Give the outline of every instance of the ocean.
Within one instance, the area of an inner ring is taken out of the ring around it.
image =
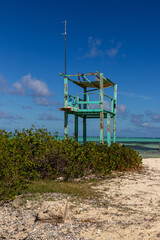
[[[126,146],[131,148],[135,150],[144,158],[160,158],[160,138],[133,138],[117,137],[117,142],[125,145]],[[87,137],[87,141],[99,142],[99,137]],[[78,141],[82,143],[84,138],[80,137],[79,136]],[[104,141],[107,142],[107,140],[108,139],[104,138]],[[62,138],[64,137],[59,137]]]

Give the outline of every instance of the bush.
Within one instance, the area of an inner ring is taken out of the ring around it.
[[[134,150],[117,143],[115,143],[111,145],[108,152],[108,160],[110,163],[112,167],[112,170],[117,170],[122,171],[132,169],[137,169],[142,163],[142,158],[139,154],[139,153]]]
[[[121,170],[137,169],[142,163],[142,159],[137,152],[133,150],[116,143],[111,145],[110,147],[103,145],[99,145],[93,142],[87,142],[84,147],[73,139],[68,137],[62,140],[57,140],[57,134],[53,135],[45,129],[36,129],[32,128],[28,130],[23,129],[22,133],[18,131],[8,133],[4,130],[0,130],[0,199],[9,199],[14,198],[14,196],[22,192],[23,189],[27,188],[27,185],[30,180],[47,178],[52,179],[62,176],[67,180],[69,178],[81,177],[85,174],[91,172],[105,175],[110,173],[114,170]]]

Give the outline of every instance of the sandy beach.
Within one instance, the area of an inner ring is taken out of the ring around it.
[[[27,200],[27,203],[23,206],[19,204],[17,198],[12,204],[0,207],[0,239],[24,239],[28,240],[37,239],[51,239],[64,240],[68,239],[79,240],[118,240],[122,239],[127,240],[153,240],[160,239],[160,158],[149,158],[147,159],[143,159],[143,168],[140,172],[117,173],[113,174],[93,187],[96,191],[101,192],[101,199],[95,202],[92,200],[85,200],[80,202],[62,194],[49,194],[39,202],[35,200]],[[53,199],[68,200],[69,206],[67,220],[63,223],[56,223],[37,221],[35,219],[36,212],[45,201],[49,201],[54,202]]]
[[[148,159],[143,159],[143,168],[142,172],[135,172],[120,174],[114,178],[108,179],[103,182],[100,186],[96,187],[97,190],[102,192],[103,196],[103,200],[105,208],[92,209],[88,206],[86,206],[86,214],[83,213],[76,216],[81,219],[89,218],[96,220],[99,227],[92,227],[86,232],[80,234],[86,238],[100,240],[122,239],[126,240],[155,239],[160,239],[160,158],[150,158]]]

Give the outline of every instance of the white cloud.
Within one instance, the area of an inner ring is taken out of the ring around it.
[[[0,111],[0,119],[15,119],[20,120],[25,119],[20,115],[16,114],[16,116],[13,115],[9,113],[3,112],[5,111]]]
[[[3,111],[0,111],[0,119],[14,119],[14,116],[10,114]]]
[[[41,115],[40,113],[39,120],[49,120],[47,121],[54,120],[62,120],[56,116],[52,114],[42,113]]]
[[[144,114],[133,114],[132,113],[131,118],[130,120],[132,124],[138,127],[147,128],[149,128],[153,126],[149,123],[145,121],[144,120]]]
[[[144,122],[140,125],[143,127],[147,127],[145,128],[150,127],[151,127],[151,124],[147,122]]]
[[[14,87],[9,89],[9,93],[13,94],[14,95],[20,95],[24,96],[25,94],[25,90],[21,83],[17,81],[18,82],[15,82],[12,86]]]
[[[35,103],[42,106],[57,105],[59,104],[56,102],[52,102],[46,97],[35,97],[34,100]]]
[[[1,74],[0,77],[0,90],[4,93],[9,93],[15,95],[20,95],[24,96],[26,95],[30,95],[34,97],[47,97],[52,95],[53,94],[49,91],[48,87],[44,81],[36,79],[37,78],[32,78],[31,74],[26,74],[28,75],[23,76],[21,80],[22,81],[17,81],[12,84],[12,88],[8,88],[8,84],[7,82]],[[27,93],[27,89],[32,91],[31,93]]]
[[[88,39],[88,43],[89,53],[84,57],[90,57],[92,58],[102,55],[102,50],[100,48],[102,41],[103,40],[98,39],[94,39],[91,35]]]
[[[115,57],[119,51],[120,47],[121,49],[122,43],[118,42],[116,47],[111,47],[111,48],[106,50],[107,55],[111,58]]]
[[[152,120],[156,122],[160,122],[160,115],[153,115],[152,118]]]
[[[49,104],[49,100],[47,98],[43,97],[38,97],[34,98],[34,100],[36,104],[44,106],[48,106]]]
[[[160,114],[159,113],[155,113],[149,110],[149,111],[146,112],[146,115],[150,117],[153,122],[155,122],[159,123],[160,121]]]
[[[123,104],[121,104],[117,106],[117,114],[125,114],[127,110],[126,106]]]
[[[118,94],[121,95],[129,97],[133,97],[138,98],[145,100],[150,100],[155,99],[153,97],[141,95],[137,95],[134,93],[129,92],[125,92],[119,91]]]
[[[126,92],[118,91],[118,94],[123,95],[129,97],[134,97],[135,95],[135,94],[130,92]]]
[[[33,90],[33,95],[36,96],[50,96],[51,94],[51,92],[49,90],[47,85],[41,80],[35,79],[37,78],[33,78],[32,79],[31,74],[27,74],[27,75],[22,77],[22,83],[28,88]]]
[[[139,98],[146,100],[152,100],[153,98],[154,97],[146,96],[140,95],[142,96],[136,96]]]
[[[118,104],[120,105],[117,105],[117,115],[118,119],[119,117],[123,119],[127,119],[128,118],[130,113],[126,106],[127,105],[122,104]]]
[[[8,83],[6,79],[1,75],[0,76],[0,89],[3,93],[8,94],[25,96],[29,96],[33,97],[34,102],[39,105],[44,106],[55,105],[59,105],[57,104],[59,103],[50,101],[49,97],[54,94],[52,94],[49,90],[48,87],[45,82],[36,78],[33,78],[30,73],[21,78],[21,81],[17,81],[13,83],[11,88],[8,88]]]
[[[109,47],[111,48],[104,48],[104,46],[102,46],[102,39],[97,38],[93,38],[91,35],[88,39],[88,53],[83,57],[86,58],[93,58],[101,56],[103,57],[108,56],[109,58],[113,58],[118,54],[120,47],[121,49],[122,43],[120,42],[115,43],[115,41],[113,40],[108,43],[113,46]],[[122,58],[126,57],[126,55],[124,53],[120,55]]]
[[[118,52],[118,49],[116,48],[111,48],[107,50],[107,55],[112,58],[113,57],[115,57]]]

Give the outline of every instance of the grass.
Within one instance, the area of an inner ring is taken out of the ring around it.
[[[98,196],[98,193],[93,190],[91,186],[92,181],[88,181],[78,182],[69,181],[65,182],[66,181],[59,182],[47,179],[46,180],[34,181],[30,184],[27,190],[27,193],[35,194],[37,193],[41,194],[48,193],[59,193],[66,194],[78,197],[85,198],[92,198]],[[98,180],[97,181],[98,183]]]

